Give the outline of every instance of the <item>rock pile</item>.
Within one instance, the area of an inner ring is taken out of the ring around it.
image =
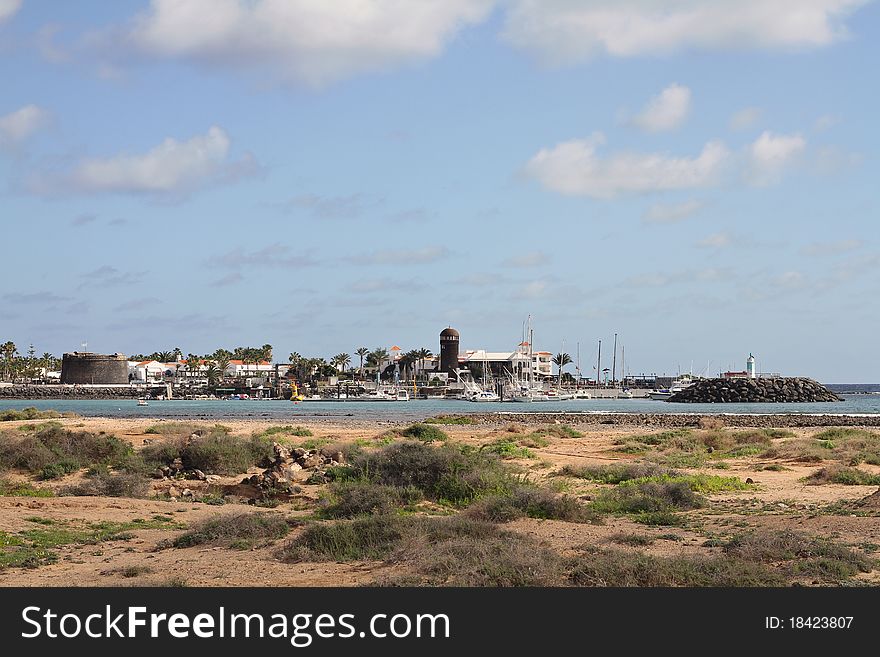
[[[724,379],[718,378],[701,380],[670,397],[667,402],[702,403],[817,402],[843,401],[840,397],[812,379],[800,377],[778,378],[740,379]]]
[[[273,446],[274,457],[271,464],[264,472],[245,478],[241,483],[255,486],[265,494],[288,494],[293,492],[293,486],[297,483],[325,483],[327,468],[344,464],[344,456],[341,451],[329,454],[319,450],[308,450],[301,448],[288,449],[276,442]]]

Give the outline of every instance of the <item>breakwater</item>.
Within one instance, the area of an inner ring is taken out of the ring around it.
[[[844,426],[863,427],[880,427],[880,415],[794,414],[706,414],[674,413],[605,413],[502,412],[498,413],[469,414],[468,418],[475,424],[482,424],[503,426],[510,423],[547,424],[635,426],[662,428],[695,428],[718,421],[729,427],[787,428]]]
[[[812,379],[801,377],[753,379],[749,378],[737,379],[725,379],[717,378],[700,380],[669,398],[668,402],[687,403],[810,403],[843,401],[840,397],[821,384]]]
[[[43,399],[96,400],[105,399],[133,399],[144,395],[144,389],[130,386],[106,386],[53,385],[22,385],[0,386],[0,399],[38,400]],[[164,385],[161,389],[164,393]]]

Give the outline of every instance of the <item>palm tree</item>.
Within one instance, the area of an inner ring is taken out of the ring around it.
[[[205,371],[206,378],[210,387],[215,387],[218,383],[220,379],[221,374],[221,370],[213,362],[209,362]]]
[[[399,362],[405,373],[405,379],[409,379],[414,365],[419,360],[420,352],[417,350],[410,350],[402,355]]]
[[[354,352],[359,356],[360,360],[359,376],[363,377],[364,359],[369,353],[369,349],[366,347],[360,347]]]
[[[179,362],[179,361],[183,354],[182,350],[178,347],[175,347],[172,352],[172,357],[174,358],[175,362]]]
[[[12,341],[8,341],[0,345],[0,354],[3,358],[3,378],[9,378],[13,375],[14,369],[14,362],[17,351],[16,345]]]
[[[195,377],[200,369],[201,365],[201,360],[199,356],[190,353],[187,357],[187,362],[186,369],[190,372],[193,377]]]
[[[558,369],[558,381],[561,382],[562,378],[562,371],[565,365],[570,364],[572,360],[569,354],[562,352],[564,353],[558,353],[552,360],[553,364],[557,365]]]
[[[260,360],[264,360],[270,362],[272,361],[273,351],[273,346],[269,344],[265,344],[259,349],[260,355]]]
[[[418,356],[420,363],[420,369],[424,370],[424,363],[425,359],[432,358],[433,356],[432,351],[424,347],[418,350]]]
[[[345,353],[340,353],[333,357],[331,363],[339,369],[340,373],[344,373],[346,368],[351,362],[351,358],[349,354]]]
[[[381,375],[382,365],[389,357],[388,351],[383,348],[376,348],[366,356],[368,365],[376,367]]]
[[[218,348],[211,356],[220,373],[220,378],[224,377],[227,369],[232,358],[232,353],[227,350],[220,348]]]
[[[165,363],[172,362],[173,358],[175,363],[181,354],[173,352],[164,351],[160,352],[156,352],[154,355],[155,357],[154,359],[160,362]]]

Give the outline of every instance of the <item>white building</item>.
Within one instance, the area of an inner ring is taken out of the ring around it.
[[[226,376],[234,377],[238,378],[243,377],[267,377],[271,372],[273,368],[270,362],[265,360],[255,363],[245,363],[241,360],[230,360],[225,372]]]
[[[133,381],[146,382],[160,382],[164,380],[167,372],[173,373],[176,370],[177,364],[165,364],[151,359],[146,361],[136,362],[128,361],[129,373]]]
[[[529,361],[528,344],[523,342],[518,350],[511,352],[490,352],[483,350],[469,350],[459,357],[460,367],[465,368],[472,364],[489,367],[496,374],[507,372],[515,376],[523,376],[528,374],[529,368]],[[531,367],[532,375],[535,379],[550,378],[552,374],[552,352],[539,351],[531,353]]]

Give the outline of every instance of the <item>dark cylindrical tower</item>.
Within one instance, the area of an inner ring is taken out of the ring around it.
[[[459,364],[459,349],[460,335],[458,331],[449,327],[440,332],[440,371],[453,375]]]
[[[61,379],[61,384],[92,384],[96,385],[117,384],[125,384],[129,383],[127,358],[122,353],[107,355],[84,352],[63,353]]]

